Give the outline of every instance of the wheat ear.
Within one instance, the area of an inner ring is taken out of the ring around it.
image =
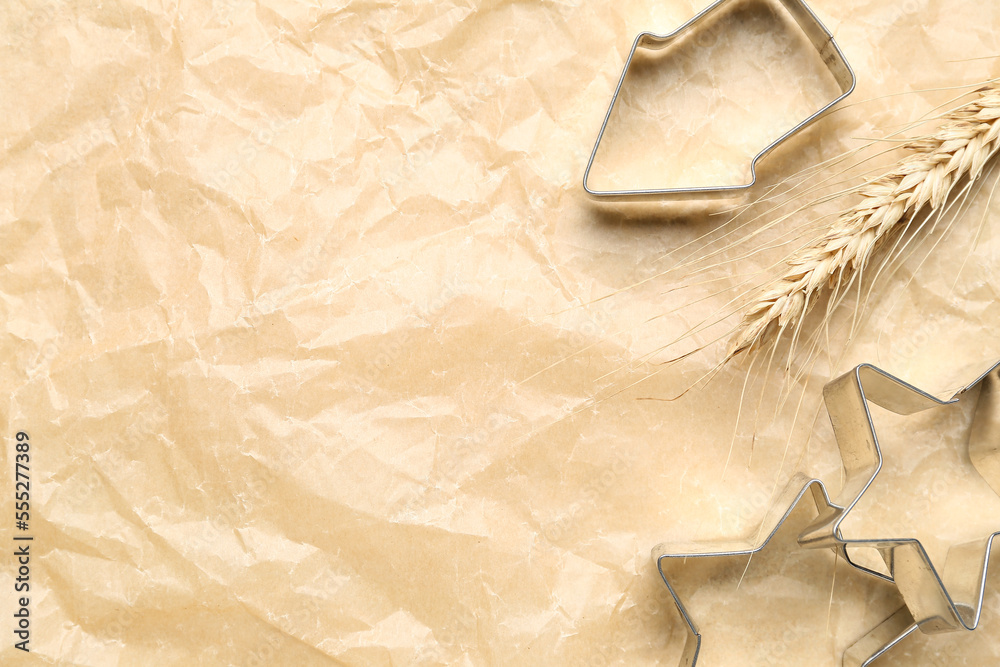
[[[863,270],[876,250],[926,206],[933,212],[947,202],[954,187],[964,176],[973,181],[980,176],[986,163],[1000,150],[1000,83],[992,83],[979,89],[976,99],[944,115],[941,126],[930,136],[905,143],[902,148],[912,152],[885,174],[858,187],[861,201],[840,215],[827,233],[794,253],[784,261],[784,274],[755,293],[743,312],[743,318],[734,335],[726,361],[744,351],[767,343],[776,331],[790,326],[796,330],[816,300],[816,292],[850,278],[856,272]]]

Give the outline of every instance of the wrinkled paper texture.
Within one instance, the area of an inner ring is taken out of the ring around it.
[[[667,342],[727,306],[716,295],[762,265],[736,245],[718,256],[730,276],[684,291],[664,271],[664,256],[726,222],[719,204],[594,205],[582,194],[582,173],[635,34],[671,31],[702,9],[704,2],[348,2],[263,0],[62,2],[26,0],[1,7],[0,230],[4,410],[3,552],[13,553],[15,432],[31,438],[31,655],[13,649],[16,563],[2,558],[0,663],[12,664],[135,665],[675,664],[685,631],[649,554],[654,544],[760,536],[773,491],[798,471],[839,485],[840,460],[818,399],[821,383],[865,360],[944,396],[1000,357],[996,221],[1000,208],[984,189],[925,263],[917,253],[873,298],[871,319],[831,369],[817,370],[797,426],[783,409],[751,446],[753,413],[768,424],[771,406],[745,401],[744,423],[733,436],[746,367],[734,366],[677,401],[642,400],[677,396],[720,358],[712,349],[669,367]],[[645,55],[628,82],[594,172],[608,182],[658,186],[673,180],[740,182],[749,157],[831,93],[832,81],[807,45],[774,15],[750,2],[679,59]],[[764,187],[894,130],[962,92],[950,89],[997,75],[1000,50],[1000,6],[978,0],[813,0],[859,76],[859,88],[843,108],[761,162]],[[785,538],[757,562],[699,564],[680,582],[721,664],[738,664],[750,645],[755,664],[836,665],[843,650],[895,609],[894,593],[818,553],[798,554]],[[933,556],[1000,526],[1000,502],[970,477],[961,442],[968,414],[887,423],[886,451],[900,454],[856,529],[926,539]],[[911,638],[881,665],[990,665],[1000,652],[1000,576],[989,578],[982,629],[970,634]]]

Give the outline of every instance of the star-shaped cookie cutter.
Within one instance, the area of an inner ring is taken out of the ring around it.
[[[679,562],[694,558],[725,557],[750,557],[767,548],[774,537],[782,528],[789,517],[804,498],[809,497],[815,503],[821,519],[836,507],[831,503],[823,481],[816,479],[810,479],[803,475],[796,475],[789,483],[773,507],[785,509],[766,538],[758,543],[748,540],[741,540],[725,543],[721,542],[674,544],[661,544],[652,551],[660,574],[669,591],[687,629],[685,644],[679,663],[679,667],[696,667],[702,650],[703,638],[694,619],[686,608],[677,591],[670,581],[669,567],[672,562]],[[765,524],[774,523],[765,520]]]
[[[819,119],[855,90],[856,76],[832,34],[803,0],[779,0],[814,47],[832,74],[841,92],[836,98],[762,149],[753,159],[750,166],[751,182],[742,185],[647,189],[599,190],[590,186],[589,177],[598,151],[634,56],[639,48],[661,50],[703,27],[711,18],[721,13],[727,5],[740,0],[717,0],[682,26],[667,35],[645,32],[638,35],[633,44],[594,145],[583,178],[583,187],[588,194],[599,200],[610,201],[653,199],[668,200],[729,198],[749,190],[757,181],[756,167],[758,162],[782,143]]]
[[[830,513],[800,536],[799,543],[806,548],[835,548],[857,569],[893,581],[906,604],[848,652],[855,661],[868,652],[869,657],[858,664],[867,665],[917,629],[930,634],[976,629],[979,624],[992,545],[1000,531],[979,540],[951,547],[942,570],[936,568],[922,544],[917,539],[901,538],[855,540],[842,537],[840,526],[880,471],[883,459],[869,407],[872,403],[900,415],[910,415],[964,400],[967,395],[978,389],[979,395],[968,443],[969,456],[974,467],[994,491],[1000,495],[1000,363],[948,400],[942,401],[870,365],[863,365],[827,385],[824,390],[824,397],[845,465],[846,481],[839,498],[854,498],[844,505],[833,504]],[[889,572],[888,576],[855,563],[849,554],[852,548],[871,548],[879,552]]]
[[[999,532],[977,541],[951,547],[943,571],[938,572],[921,543],[917,539],[898,538],[855,540],[843,538],[840,526],[871,485],[882,466],[883,460],[869,406],[869,402],[902,416],[957,403],[976,389],[980,390],[969,442],[969,455],[974,466],[995,491],[1000,495],[1000,363],[949,400],[943,401],[867,363],[838,378],[824,387],[824,398],[845,467],[845,483],[838,493],[831,496],[823,481],[797,476],[790,482],[775,508],[788,507],[768,537],[760,544],[744,541],[721,545],[659,545],[652,551],[660,572],[689,631],[680,663],[681,667],[695,667],[703,639],[665,573],[665,562],[679,558],[750,555],[764,547],[808,490],[820,516],[797,539],[802,548],[830,548],[860,571],[894,582],[906,605],[852,646],[844,655],[844,667],[866,667],[917,629],[929,634],[975,629],[979,623],[992,544]],[[856,563],[849,552],[855,548],[876,549],[887,565],[889,576]]]

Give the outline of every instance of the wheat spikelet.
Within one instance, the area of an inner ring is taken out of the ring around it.
[[[875,251],[926,206],[932,212],[945,204],[956,184],[964,177],[974,181],[980,176],[986,163],[1000,150],[1000,82],[979,89],[976,99],[944,115],[942,125],[930,136],[905,143],[902,147],[912,153],[898,163],[887,173],[858,187],[860,202],[840,215],[826,234],[796,252],[786,260],[784,274],[758,291],[748,304],[732,341],[727,361],[743,351],[765,344],[775,332],[790,327],[797,328],[816,299],[816,293],[825,287],[838,284],[865,268]]]

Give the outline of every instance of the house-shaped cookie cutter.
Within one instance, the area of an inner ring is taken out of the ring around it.
[[[632,46],[588,162],[583,180],[583,187],[590,196],[603,201],[634,201],[647,199],[668,200],[731,198],[749,190],[757,181],[756,167],[758,162],[785,141],[822,117],[838,103],[852,93],[856,85],[856,77],[834,37],[803,0],[779,0],[804,33],[832,74],[841,91],[839,96],[765,147],[753,159],[751,165],[751,182],[742,185],[647,189],[601,190],[590,187],[589,178],[593,164],[633,58],[639,48],[658,50],[665,48],[692,32],[701,29],[709,20],[740,0],[718,0],[675,31],[665,35],[646,32],[639,34]]]

